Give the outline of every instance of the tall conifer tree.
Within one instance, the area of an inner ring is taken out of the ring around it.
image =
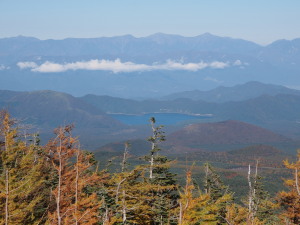
[[[175,174],[171,173],[170,170],[171,161],[166,157],[159,154],[161,150],[159,144],[165,140],[164,132],[162,130],[162,126],[156,126],[155,124],[156,122],[153,116],[150,121],[152,132],[152,136],[149,137],[148,140],[151,144],[151,149],[148,155],[143,158],[149,162],[148,166],[140,167],[144,169],[143,178],[140,196],[143,203],[144,211],[150,219],[149,224],[168,224],[176,223],[177,217],[175,214],[175,208],[178,207],[178,197],[179,199],[175,178]],[[145,176],[147,173],[148,170],[149,176]]]
[[[1,114],[1,119],[0,124],[1,128],[2,144],[0,152],[1,157],[0,180],[0,224],[36,224],[40,222],[40,218],[43,213],[43,209],[38,209],[44,199],[43,193],[39,192],[44,183],[42,171],[43,164],[38,155],[37,149],[34,144],[28,145],[18,137],[18,130],[13,121],[7,112],[3,111]]]

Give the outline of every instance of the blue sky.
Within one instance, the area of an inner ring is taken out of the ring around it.
[[[131,34],[137,37],[145,36],[159,32],[189,36],[195,36],[207,32],[217,35],[250,40],[262,44],[267,44],[279,39],[292,39],[300,37],[300,0],[254,0],[250,1],[240,0],[119,0],[0,0],[0,38],[22,35],[36,37],[42,39],[61,39],[69,37],[95,37]]]

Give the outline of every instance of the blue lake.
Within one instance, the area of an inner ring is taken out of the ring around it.
[[[185,121],[194,120],[192,121],[208,118],[211,116],[207,115],[192,115],[188,114],[172,113],[149,113],[145,114],[138,115],[126,114],[110,114],[112,117],[120,121],[125,124],[130,125],[138,125],[149,124],[149,121],[150,117],[155,117],[156,121],[157,124],[166,125],[174,125]]]

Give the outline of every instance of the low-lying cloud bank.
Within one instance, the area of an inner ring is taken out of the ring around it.
[[[178,70],[193,71],[195,72],[206,68],[219,69],[223,69],[230,66],[231,64],[227,62],[214,61],[209,63],[205,62],[193,63],[188,63],[178,62],[171,60],[167,60],[167,62],[163,64],[154,64],[150,65],[142,64],[138,64],[131,62],[121,62],[120,58],[113,61],[109,60],[99,60],[95,59],[95,60],[86,61],[82,61],[70,63],[60,64],[47,61],[39,65],[34,62],[20,62],[16,65],[21,69],[29,69],[34,72],[49,73],[59,72],[63,72],[71,70],[75,71],[78,70],[94,70],[111,71],[115,73],[128,72],[134,72],[160,70]],[[234,63],[231,65],[235,65]]]

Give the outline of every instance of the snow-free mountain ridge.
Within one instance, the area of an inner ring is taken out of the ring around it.
[[[226,87],[250,81],[256,81],[300,88],[300,79],[298,75],[300,71],[300,39],[288,40],[280,40],[266,46],[262,46],[250,41],[225,37],[219,37],[208,33],[193,37],[157,33],[146,37],[137,38],[130,35],[111,37],[89,38],[69,38],[61,40],[41,40],[34,38],[21,36],[17,37],[0,39],[0,89],[6,89],[18,91],[29,91],[43,89],[65,92],[78,96],[88,94],[106,95],[130,98],[142,98],[159,97],[178,92],[197,90],[208,90],[222,85]]]

